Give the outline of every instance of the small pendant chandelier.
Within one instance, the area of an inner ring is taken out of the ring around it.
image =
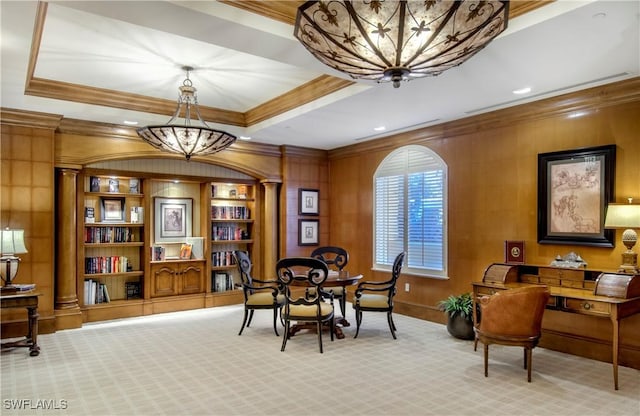
[[[189,78],[189,72],[194,69],[188,65],[181,68],[186,71],[186,78],[179,88],[180,94],[176,111],[166,125],[160,125],[148,126],[137,129],[137,133],[144,141],[160,150],[184,155],[187,161],[194,155],[207,155],[219,152],[227,148],[236,141],[236,137],[226,132],[210,128],[202,119],[197,102],[196,89]],[[200,126],[191,125],[191,110],[193,106]],[[180,115],[184,105],[184,124],[172,124]]]
[[[463,0],[455,1],[435,0],[405,1],[387,0],[333,1],[308,1],[299,7],[294,32],[295,37],[321,62],[354,78],[375,80],[379,82],[392,82],[397,89],[401,82],[420,77],[435,76],[450,68],[460,65],[483,48],[507,27],[509,1],[479,1]]]

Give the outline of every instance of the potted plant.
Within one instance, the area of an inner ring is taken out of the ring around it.
[[[473,326],[473,301],[471,293],[465,293],[457,296],[451,295],[445,300],[438,302],[438,308],[447,314],[448,319],[447,324],[447,331],[453,336],[460,339],[470,340],[475,338]]]

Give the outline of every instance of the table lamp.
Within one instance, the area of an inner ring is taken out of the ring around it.
[[[6,229],[0,231],[0,275],[4,281],[4,286],[0,289],[4,292],[15,291],[12,281],[17,274],[20,258],[15,256],[15,254],[22,254],[28,252],[24,243],[24,230],[12,230],[7,227]]]
[[[624,229],[622,236],[622,242],[627,247],[627,251],[622,254],[622,264],[620,267],[619,272],[634,274],[640,273],[640,269],[638,268],[637,255],[632,249],[636,243],[638,238],[636,231],[632,228],[640,228],[640,204],[634,204],[631,197],[628,204],[623,204],[612,203],[608,205],[605,222],[605,228],[616,229]]]

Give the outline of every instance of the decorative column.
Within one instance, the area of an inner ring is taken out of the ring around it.
[[[263,251],[264,255],[262,264],[263,268],[263,275],[270,276],[275,272],[275,268],[278,257],[278,204],[277,191],[278,183],[274,182],[262,182],[265,189],[265,198],[263,222]]]
[[[77,235],[76,202],[78,169],[60,169],[57,173],[58,194],[57,199],[57,214],[56,218],[57,228],[56,245],[57,243],[55,310],[64,309],[79,308],[76,281],[77,247],[76,243]]]

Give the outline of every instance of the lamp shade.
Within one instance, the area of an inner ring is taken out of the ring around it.
[[[8,229],[0,230],[0,240],[1,244],[0,249],[0,253],[4,255],[11,254],[22,254],[28,252],[25,246],[24,241],[24,230],[20,229],[13,230],[6,228]]]
[[[609,229],[618,228],[622,229],[631,228],[640,228],[640,204],[617,204],[613,203],[608,205],[605,222],[605,228],[611,228]]]

